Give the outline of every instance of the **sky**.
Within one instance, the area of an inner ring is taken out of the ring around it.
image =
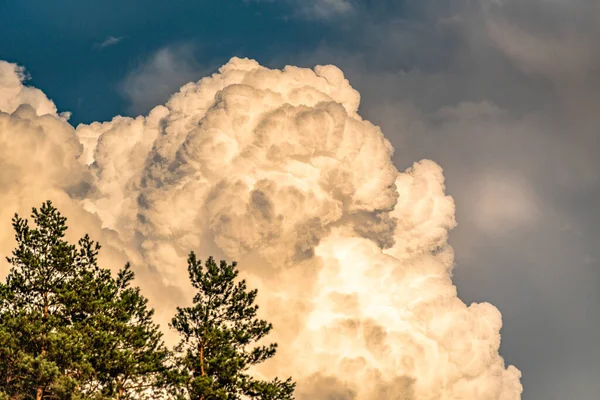
[[[0,59],[25,67],[30,78],[26,83],[42,90],[57,106],[59,112],[69,111],[72,126],[112,120],[115,115],[134,116],[147,114],[154,106],[165,103],[182,85],[214,73],[232,57],[249,57],[270,68],[335,64],[361,96],[359,115],[379,127],[395,149],[392,161],[402,171],[421,159],[432,159],[443,168],[447,193],[454,198],[457,225],[448,237],[455,254],[453,281],[463,302],[491,302],[503,315],[501,357],[521,370],[524,400],[597,399],[600,387],[596,374],[600,367],[600,321],[596,306],[600,301],[600,253],[598,249],[600,213],[598,209],[600,158],[600,51],[595,40],[600,32],[600,4],[591,0],[426,0],[306,0],[138,1],[0,0]]]

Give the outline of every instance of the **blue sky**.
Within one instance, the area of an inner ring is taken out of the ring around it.
[[[172,2],[150,1],[93,1],[79,2],[61,0],[51,3],[40,1],[4,2],[0,16],[0,36],[11,38],[0,45],[1,58],[26,66],[32,77],[31,84],[43,90],[63,109],[73,112],[72,123],[111,119],[114,115],[128,113],[127,101],[119,87],[129,72],[150,59],[160,49],[185,46],[188,59],[193,60],[198,72],[198,78],[225,62],[233,55],[253,58],[268,66],[281,67],[287,63],[300,65],[338,61],[338,56],[365,55],[359,62],[371,71],[390,71],[418,69],[436,70],[441,57],[447,60],[456,44],[452,29],[432,29],[423,6],[397,1],[359,1],[352,3],[353,9],[336,13],[336,7],[324,14],[315,14],[294,1],[266,1],[228,0],[219,2],[182,0]],[[401,49],[390,53],[389,48],[397,38],[386,32],[389,25],[400,27],[404,40]],[[422,41],[431,41],[434,35],[437,45],[434,51],[423,53],[421,49]],[[317,56],[305,57],[319,49],[323,50]],[[435,14],[446,12],[442,7]]]
[[[276,55],[312,49],[331,29],[318,21],[287,18],[291,7],[268,3],[256,3],[231,0],[219,2],[184,0],[171,2],[155,1],[89,1],[81,2],[61,0],[55,2],[35,1],[3,2],[0,17],[0,36],[13,39],[4,41],[0,47],[0,54],[3,59],[25,65],[33,78],[30,83],[43,90],[62,108],[73,112],[73,123],[110,119],[113,115],[127,113],[126,100],[119,94],[118,86],[128,72],[163,47],[189,44],[193,45],[193,56],[201,66],[219,65],[233,55],[248,56],[267,61]],[[111,37],[120,39],[106,48],[100,45]]]
[[[401,169],[422,158],[432,158],[445,169],[449,193],[456,199],[458,227],[450,236],[457,256],[456,284],[464,302],[489,301],[500,309],[504,319],[502,356],[523,371],[524,398],[534,400],[597,399],[600,388],[596,375],[600,367],[600,323],[597,312],[600,259],[597,198],[600,194],[599,123],[600,53],[596,42],[600,8],[594,1],[550,2],[543,0],[468,1],[314,0],[301,1],[102,0],[77,1],[0,0],[0,58],[25,66],[32,78],[29,83],[43,90],[63,111],[73,111],[72,124],[109,120],[115,115],[134,115],[162,102],[183,83],[203,77],[233,56],[253,58],[270,67],[332,63],[339,65],[362,95],[361,115],[379,125],[396,149],[394,161]]]

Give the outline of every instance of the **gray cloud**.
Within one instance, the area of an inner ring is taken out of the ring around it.
[[[147,112],[155,106],[163,103],[185,83],[197,80],[202,76],[204,69],[199,66],[195,60],[194,55],[195,48],[190,44],[166,46],[158,50],[147,59],[142,62],[127,75],[120,85],[121,92],[129,102],[129,111],[134,114],[142,114]]]
[[[478,1],[422,2],[409,6],[399,4],[385,15],[376,9],[353,22],[362,26],[360,37],[351,35],[356,25],[340,32],[349,36],[349,45],[324,45],[314,53],[297,56],[304,63],[331,62],[341,66],[362,95],[361,113],[382,128],[396,149],[394,163],[404,169],[415,159],[430,158],[439,162],[447,179],[448,191],[456,200],[458,227],[449,235],[457,256],[455,277],[460,295],[471,302],[488,298],[503,311],[503,354],[522,369],[526,399],[596,399],[600,386],[592,371],[600,369],[599,333],[600,323],[595,310],[599,299],[600,266],[598,197],[600,193],[600,89],[600,49],[597,45],[600,5],[590,0],[569,2],[534,0]]]
[[[298,18],[302,18],[322,20],[327,20],[342,16],[346,16],[354,13],[356,4],[354,0],[244,0],[246,1],[265,2],[267,3],[282,2],[289,4],[294,11],[292,16]]]
[[[302,6],[305,14],[310,17],[317,18],[326,18],[340,14],[343,14],[352,11],[352,3],[348,0],[313,0],[308,2],[304,1]]]

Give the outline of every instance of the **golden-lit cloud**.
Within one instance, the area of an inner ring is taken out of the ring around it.
[[[255,373],[293,376],[298,382],[298,399],[518,400],[521,396],[520,372],[499,356],[501,316],[497,309],[488,303],[466,305],[459,299],[452,281],[453,251],[447,243],[448,233],[455,225],[454,201],[446,195],[442,170],[434,161],[422,160],[400,173],[391,161],[393,149],[379,128],[358,115],[360,96],[337,67],[268,69],[251,60],[234,58],[213,75],[182,87],[165,105],[154,108],[148,115],[134,118],[116,117],[109,122],[78,126],[75,130],[54,112],[43,117],[31,107],[8,108],[0,116],[0,140],[11,144],[7,154],[0,147],[0,183],[16,175],[20,178],[5,184],[15,210],[37,205],[43,196],[62,198],[72,225],[95,234],[97,239],[108,241],[111,263],[130,257],[139,272],[139,281],[163,325],[173,308],[190,298],[184,259],[189,251],[239,261],[243,276],[259,291],[262,315],[276,325],[271,339],[280,343],[280,353]],[[17,93],[32,89],[10,87],[9,104],[23,102]],[[41,174],[18,152],[33,151]],[[8,248],[9,238],[2,237],[1,249]],[[38,188],[33,196],[23,188]],[[8,64],[16,77],[21,71]],[[8,167],[21,175],[6,174]]]

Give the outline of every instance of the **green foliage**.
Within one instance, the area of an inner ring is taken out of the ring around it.
[[[153,312],[137,287],[133,287],[134,274],[128,264],[113,277],[110,271],[99,267],[97,258],[100,246],[86,235],[74,245],[65,241],[66,219],[49,201],[31,213],[35,227],[16,214],[13,223],[17,245],[8,261],[13,265],[4,283],[0,283],[0,400],[58,399],[63,400],[149,399],[166,398],[171,395],[178,399],[211,400],[235,400],[245,398],[268,400],[292,400],[295,384],[290,380],[259,381],[249,374],[249,368],[275,355],[277,344],[259,346],[255,344],[271,331],[272,325],[257,318],[256,290],[248,291],[244,281],[235,283],[238,273],[235,263],[229,265],[223,261],[218,265],[209,257],[204,268],[192,252],[188,261],[188,270],[192,284],[197,290],[192,307],[179,309],[171,324],[182,336],[174,357],[164,346],[159,328],[152,320]]]
[[[180,333],[182,338],[176,349],[178,356],[177,364],[180,371],[177,394],[180,399],[225,400],[235,400],[245,398],[269,400],[282,400],[293,399],[294,384],[289,377],[285,382],[278,379],[269,382],[256,380],[248,374],[249,368],[270,358],[275,354],[277,345],[257,346],[253,344],[267,335],[273,329],[271,324],[256,318],[258,306],[254,304],[257,294],[256,290],[248,291],[245,281],[235,282],[238,273],[236,263],[228,264],[222,260],[218,266],[211,256],[203,267],[192,251],[188,260],[188,270],[192,285],[197,290],[192,307],[178,308],[176,316],[172,319],[172,327]]]
[[[13,221],[17,246],[8,260],[13,266],[4,284],[0,284],[0,382],[0,399],[9,398],[13,400],[44,399],[99,399],[156,398],[152,391],[162,388],[165,373],[165,363],[168,353],[162,342],[160,330],[152,321],[152,311],[147,309],[147,301],[131,283],[134,276],[128,264],[114,280],[109,271],[98,267],[97,257],[100,246],[86,235],[76,246],[65,241],[66,220],[48,200],[39,210],[34,208],[32,215],[36,228],[30,227],[28,221],[15,214]]]

